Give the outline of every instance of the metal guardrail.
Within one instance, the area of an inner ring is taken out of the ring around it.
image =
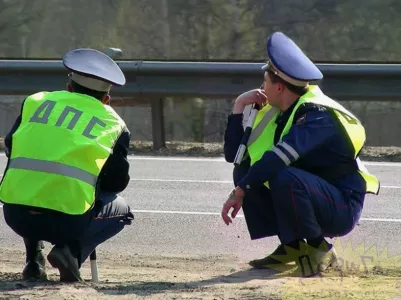
[[[150,102],[152,108],[153,146],[157,149],[165,145],[163,109],[163,98],[171,96],[203,97],[212,98],[233,98],[245,91],[260,86],[263,80],[262,63],[198,62],[165,62],[143,61],[117,61],[127,78],[126,86],[112,89],[112,96],[145,99]],[[324,80],[319,84],[326,94],[338,100],[373,101],[383,100],[394,101],[401,100],[401,65],[357,64],[316,64],[324,74]],[[0,94],[7,95],[26,95],[44,90],[50,90],[65,89],[67,71],[60,61],[24,60],[0,60]]]

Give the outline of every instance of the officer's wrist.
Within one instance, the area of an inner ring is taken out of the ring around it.
[[[242,196],[238,194],[237,194],[236,190],[238,189],[234,189],[230,192],[229,197],[230,200],[241,201],[243,200],[244,196]]]
[[[234,191],[234,193],[236,197],[241,197],[242,199],[245,195],[245,192],[244,191],[241,187],[237,186]]]
[[[245,108],[245,106],[242,102],[238,101],[236,101],[234,105],[234,107],[232,113],[235,114],[242,114]]]

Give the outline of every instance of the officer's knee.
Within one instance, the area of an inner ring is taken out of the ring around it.
[[[130,224],[134,218],[134,216],[129,205],[126,203],[125,199],[118,195],[113,193],[109,193],[101,192],[97,202],[95,208],[96,219],[105,219],[114,220],[118,222],[122,222],[126,224]]]
[[[100,191],[98,195],[98,199],[104,203],[105,204],[111,203],[112,202],[116,203],[120,202],[124,202],[124,199],[120,196],[118,194],[104,191]]]
[[[293,185],[297,180],[297,176],[296,175],[297,171],[298,170],[292,167],[287,167],[283,169],[278,173],[276,175],[269,183],[270,189],[273,191],[277,189],[287,188]]]

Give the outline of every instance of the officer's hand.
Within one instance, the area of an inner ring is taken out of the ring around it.
[[[243,197],[239,197],[235,195],[235,190],[233,190],[230,194],[228,198],[228,199],[223,206],[221,214],[222,218],[226,225],[229,225],[229,223],[232,223],[232,219],[230,218],[228,214],[231,208],[233,208],[231,215],[232,218],[235,218],[237,214],[241,208],[243,203]]]
[[[238,97],[235,102],[235,106],[239,109],[243,108],[242,109],[242,112],[245,107],[245,106],[250,105],[256,103],[261,109],[267,102],[267,97],[263,89],[255,89],[251,90],[244,93],[239,96]]]

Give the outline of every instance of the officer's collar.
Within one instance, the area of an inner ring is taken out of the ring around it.
[[[280,119],[284,118],[289,117],[294,109],[299,100],[299,98],[285,111],[281,111],[279,117],[278,116],[277,120]]]

